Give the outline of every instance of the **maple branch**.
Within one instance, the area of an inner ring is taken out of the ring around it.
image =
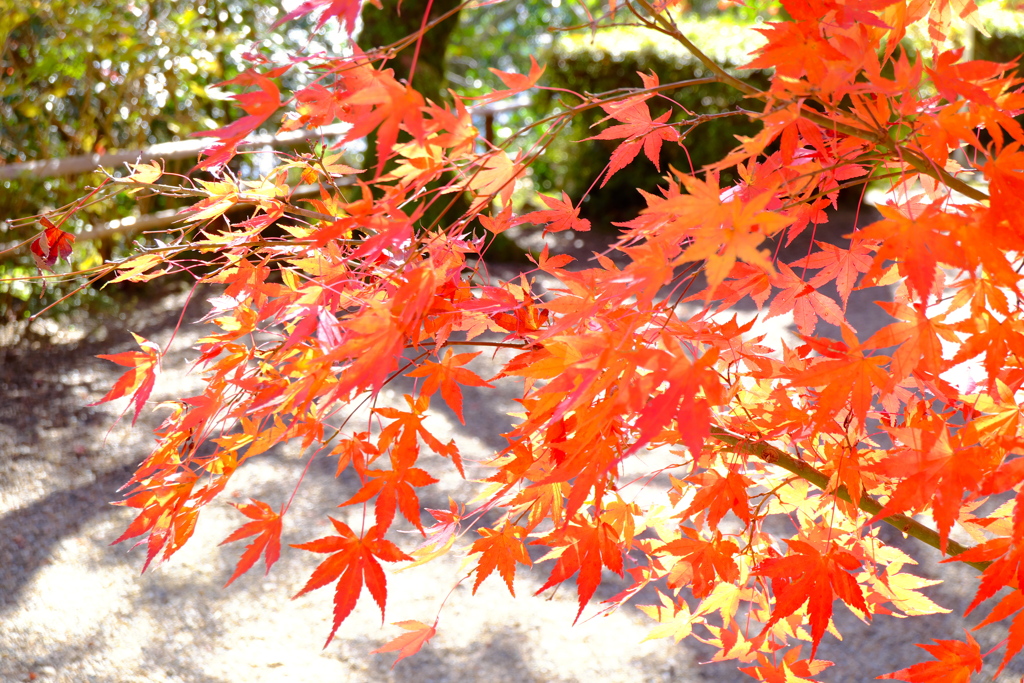
[[[989,198],[987,194],[954,177],[944,169],[930,162],[927,158],[900,145],[891,139],[888,134],[839,122],[809,108],[802,102],[799,106],[801,116],[825,128],[867,140],[883,149],[888,148],[917,171],[938,180],[951,189],[979,202]],[[674,39],[716,76],[716,79],[731,86],[746,95],[763,101],[767,99],[768,94],[732,75],[705,54],[670,21],[654,8],[648,0],[635,0],[650,13],[658,25],[657,29]]]
[[[749,441],[732,434],[720,427],[712,425],[710,433],[713,438],[757,457],[767,463],[779,466],[819,488],[823,491],[827,491],[830,478],[806,463],[794,457],[782,450],[763,441]],[[880,519],[884,522],[930,546],[942,551],[940,535],[934,530],[901,513],[895,513]],[[883,505],[864,493],[856,504],[859,509],[875,517],[883,509]],[[946,554],[952,557],[968,551],[970,549],[950,539],[946,539]],[[851,495],[845,486],[840,486],[832,492],[838,497],[848,502],[853,502]],[[964,562],[982,572],[990,566],[992,562]]]

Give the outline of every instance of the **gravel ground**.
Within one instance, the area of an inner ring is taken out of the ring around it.
[[[151,445],[151,431],[164,413],[147,409],[136,428],[115,420],[122,405],[85,406],[104,394],[118,374],[115,366],[92,356],[131,349],[127,328],[164,344],[171,335],[183,297],[177,294],[135,308],[130,320],[97,321],[44,329],[49,341],[0,346],[0,672],[0,681],[175,681],[201,683],[251,681],[748,681],[731,663],[704,664],[711,651],[695,641],[644,640],[651,623],[634,607],[591,618],[593,605],[573,627],[576,604],[572,585],[532,598],[550,570],[546,564],[518,575],[514,599],[496,577],[486,581],[474,598],[465,584],[456,586],[461,560],[455,556],[389,576],[389,608],[383,629],[379,610],[365,595],[326,650],[322,645],[330,628],[332,594],[326,587],[292,601],[318,560],[310,553],[286,552],[267,578],[255,569],[223,590],[244,544],[216,547],[242,520],[232,508],[220,502],[206,508],[191,543],[168,563],[140,575],[143,551],[110,545],[133,517],[129,510],[107,504]],[[907,546],[922,562],[917,573],[946,580],[927,594],[954,614],[904,620],[880,617],[869,627],[838,605],[836,623],[846,642],[827,635],[818,655],[837,664],[819,677],[824,681],[863,681],[927,658],[912,643],[963,636],[964,620],[956,616],[969,602],[976,583],[969,567],[937,564],[937,553]],[[298,543],[326,534],[326,513],[344,519],[358,512],[334,507],[354,490],[351,480],[335,478],[327,463],[313,466],[290,513],[284,542]],[[240,469],[223,499],[260,498],[276,506],[289,495],[306,462],[301,454],[281,447]],[[467,392],[467,414],[475,417],[466,428],[443,413],[436,418],[435,431],[458,439],[465,458],[484,457],[498,444],[493,438],[507,422],[506,406],[481,403],[478,395]],[[400,633],[390,622],[412,619],[430,622],[445,599],[438,635],[416,656],[390,669],[394,656],[367,654]],[[180,333],[153,398],[163,400],[195,390],[199,383],[185,373],[190,330]],[[444,479],[423,506],[444,509],[448,494],[466,494],[470,485],[453,476]],[[982,645],[990,647],[1006,636],[1004,630],[986,629]],[[1018,663],[996,680],[1021,680],[1024,665]],[[886,323],[874,317],[859,323],[862,335]],[[612,575],[597,598],[618,592]]]

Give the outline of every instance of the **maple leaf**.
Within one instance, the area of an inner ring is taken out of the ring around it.
[[[333,626],[324,647],[329,645],[340,625],[354,609],[364,584],[381,610],[383,624],[385,606],[387,597],[386,578],[378,559],[388,562],[394,562],[412,559],[391,542],[381,537],[376,527],[371,527],[361,539],[344,523],[329,517],[338,535],[325,537],[301,544],[294,544],[290,547],[320,553],[332,553],[315,570],[303,588],[293,599],[337,580]]]
[[[956,343],[960,341],[948,325],[943,324],[944,315],[928,317],[920,304],[912,308],[896,302],[877,302],[887,313],[903,322],[892,323],[877,332],[863,344],[863,349],[880,349],[896,346],[900,347],[893,353],[890,366],[892,374],[890,389],[915,371],[920,371],[937,378],[949,365],[942,357],[941,338],[948,342]]]
[[[488,387],[494,386],[481,378],[470,370],[463,367],[482,352],[453,355],[453,350],[449,347],[440,363],[429,361],[406,375],[412,377],[426,377],[421,393],[426,396],[432,395],[440,388],[442,397],[458,418],[460,422],[464,424],[462,393],[459,384],[467,386]]]
[[[817,23],[812,21],[799,21],[797,22],[779,22],[755,29],[767,37],[767,44],[755,51],[759,56],[739,68],[748,69],[775,68],[784,79],[773,79],[773,87],[805,77],[808,82],[824,81],[830,62],[845,62],[847,57],[823,36]]]
[[[280,92],[276,84],[266,75],[250,69],[227,81],[220,83],[217,87],[235,84],[256,86],[260,90],[231,96],[248,115],[218,129],[194,133],[193,137],[215,137],[219,139],[220,144],[205,151],[206,157],[195,168],[204,169],[225,164],[235,155],[237,144],[271,116],[280,106]]]
[[[694,625],[703,623],[703,617],[692,612],[685,601],[681,601],[677,604],[659,590],[658,595],[662,605],[637,605],[638,609],[660,623],[644,639],[644,641],[661,638],[672,637],[677,643],[686,637],[692,634]]]
[[[885,261],[890,260],[896,261],[902,274],[906,274],[910,287],[919,295],[921,302],[926,302],[937,285],[938,262],[953,263],[957,262],[956,249],[947,233],[950,216],[933,204],[929,204],[922,210],[915,211],[913,216],[907,215],[891,206],[880,204],[877,208],[884,218],[859,230],[862,238],[877,240],[881,243],[874,257],[874,264],[868,274],[880,272]]]
[[[876,242],[864,239],[859,235],[855,235],[848,250],[826,242],[814,242],[822,249],[805,257],[789,263],[790,268],[801,268],[822,269],[807,284],[816,289],[834,279],[845,311],[848,304],[849,296],[860,273],[868,272],[872,261],[871,254],[877,246]]]
[[[484,538],[476,539],[469,553],[482,553],[476,568],[477,577],[474,583],[473,591],[474,595],[484,579],[496,569],[505,581],[511,595],[515,596],[513,583],[516,563],[532,566],[532,562],[522,539],[526,536],[526,531],[522,526],[506,523],[500,531],[486,528],[478,530]]]
[[[707,510],[707,523],[709,527],[717,527],[722,518],[731,510],[742,520],[749,522],[751,518],[748,506],[748,488],[753,481],[738,472],[730,471],[723,475],[715,471],[708,471],[685,478],[696,488],[696,494],[692,502],[679,516],[684,519],[699,511]],[[679,489],[687,488],[680,481],[673,478],[673,486]]]
[[[972,672],[980,672],[983,664],[980,645],[966,632],[967,642],[952,640],[934,640],[931,645],[919,644],[917,646],[929,652],[937,661],[919,663],[899,671],[876,677],[879,679],[900,680],[910,683],[927,683],[940,680],[944,683],[968,683]]]
[[[476,213],[488,205],[494,196],[499,196],[502,206],[507,206],[515,189],[516,180],[525,173],[525,168],[517,161],[513,162],[503,150],[498,150],[488,154],[477,162],[474,169],[465,170],[467,177],[466,186],[476,197],[470,208],[470,213]]]
[[[318,20],[314,30],[319,31],[330,18],[338,16],[350,38],[355,30],[363,0],[306,0],[273,24],[271,28],[276,28],[290,20],[310,14],[320,8],[325,8]],[[381,8],[380,0],[370,0],[376,7]]]
[[[146,185],[155,183],[162,176],[164,172],[162,167],[158,161],[153,161],[150,163],[139,163],[135,164],[127,163],[125,164],[132,173],[127,176],[120,178],[121,182]],[[141,188],[134,188],[127,190],[127,194],[133,194],[138,192]]]
[[[121,261],[117,269],[120,275],[110,280],[110,284],[127,280],[134,282],[145,282],[161,275],[167,271],[167,267],[157,271],[152,271],[153,268],[167,261],[161,254],[143,254]]]
[[[377,649],[371,650],[369,654],[379,654],[399,650],[399,654],[392,666],[392,669],[403,659],[417,653],[422,647],[427,642],[436,634],[437,620],[432,626],[413,620],[408,620],[392,623],[410,632],[399,636]]]
[[[359,476],[364,477],[368,466],[380,453],[376,447],[369,442],[369,432],[359,432],[350,437],[342,437],[332,450],[330,455],[339,455],[335,477],[340,476],[343,470],[351,463]]]
[[[124,500],[113,504],[142,510],[122,534],[111,545],[148,533],[147,556],[142,571],[144,572],[162,550],[164,561],[182,547],[194,531],[199,508],[189,504],[197,476],[191,473],[178,473],[158,482],[149,482]],[[144,542],[140,540],[136,546]]]
[[[825,553],[806,541],[787,539],[791,553],[783,557],[766,559],[755,567],[754,573],[771,578],[776,603],[765,628],[765,632],[782,619],[789,616],[806,603],[812,638],[812,660],[831,618],[833,600],[837,597],[867,616],[868,610],[861,587],[848,571],[860,568],[861,564],[852,554],[831,543]]]
[[[239,201],[239,188],[232,180],[212,181],[205,181],[200,179],[198,181],[209,196],[190,206],[182,208],[178,213],[183,214],[191,214],[181,220],[194,223],[221,216]]]
[[[539,561],[546,559],[550,556],[558,557],[548,581],[534,594],[540,593],[566,580],[578,572],[577,585],[579,601],[579,607],[574,624],[578,621],[585,606],[600,584],[602,567],[606,567],[622,577],[623,571],[622,550],[618,544],[618,534],[610,524],[597,520],[591,521],[579,516],[568,525],[535,542],[557,548]]]
[[[1006,666],[1024,647],[1024,610],[1024,593],[1018,589],[1004,596],[991,611],[987,617],[973,629],[977,630],[993,623],[1003,620],[1016,612],[1009,628],[1009,636],[1006,640],[1006,651],[996,675],[1000,674]]]
[[[652,121],[647,103],[629,100],[625,103],[614,103],[601,106],[610,117],[624,123],[609,127],[597,135],[585,140],[601,140],[626,139],[613,152],[601,187],[604,187],[612,176],[633,161],[642,148],[649,160],[660,170],[660,151],[664,141],[678,142],[680,138],[678,131],[667,123],[672,111],[667,112]]]
[[[843,312],[834,300],[818,291],[819,284],[815,284],[816,278],[809,283],[797,276],[790,266],[784,263],[779,263],[777,273],[768,278],[771,285],[782,290],[772,299],[766,320],[792,311],[799,332],[807,337],[814,333],[819,318],[831,324],[838,326],[844,325]]]
[[[266,575],[280,556],[280,537],[282,529],[282,521],[280,513],[274,512],[268,504],[253,499],[250,503],[230,503],[241,513],[254,521],[248,522],[228,536],[220,545],[236,541],[251,536],[256,536],[243,553],[234,572],[225,585],[230,585],[233,581],[252,567],[261,554],[265,554]]]
[[[134,425],[155,384],[156,375],[159,371],[162,352],[158,346],[134,333],[131,333],[143,351],[125,352],[117,354],[101,355],[97,357],[131,368],[121,376],[112,388],[104,397],[88,405],[95,406],[125,396],[132,396],[129,405],[135,405],[132,423]]]
[[[405,394],[404,398],[412,410],[400,411],[394,408],[386,407],[373,409],[375,413],[394,420],[383,427],[378,438],[378,450],[382,452],[395,443],[405,452],[414,453],[416,449],[416,438],[417,434],[436,453],[452,458],[459,472],[464,474],[458,450],[453,441],[447,445],[443,444],[423,426],[423,420],[430,401],[430,397],[421,395],[415,398]],[[396,457],[393,452],[392,460],[400,466],[411,466],[412,462],[408,462]]]
[[[718,582],[716,577],[727,582],[736,581],[739,577],[739,570],[733,557],[739,552],[739,547],[731,540],[722,540],[720,533],[716,531],[711,541],[700,538],[696,530],[688,527],[681,528],[683,536],[654,549],[654,552],[671,554],[680,558],[676,566],[685,565],[687,570],[688,578],[692,578],[692,591],[695,598],[705,598]],[[674,581],[673,576],[679,576],[679,571],[673,571],[669,580],[669,588],[681,585],[680,581]]]
[[[718,177],[709,173],[705,182],[684,175],[681,179],[689,193],[666,200],[656,207],[645,209],[644,213],[675,214],[674,224],[684,229],[683,235],[692,241],[676,260],[680,264],[690,261],[706,260],[705,269],[709,291],[713,291],[729,274],[737,260],[742,260],[771,274],[776,273],[767,251],[759,248],[766,239],[791,223],[793,219],[765,209],[775,196],[773,192],[763,192],[748,199],[718,191]],[[691,224],[696,229],[686,230]]]
[[[802,371],[795,374],[790,381],[795,386],[819,387],[819,391],[815,419],[820,422],[830,419],[837,412],[848,405],[854,417],[863,425],[875,392],[887,390],[890,380],[886,367],[888,356],[866,356],[861,348],[850,348],[843,343],[834,357],[817,359]],[[857,343],[845,324],[842,329],[848,342]]]
[[[563,192],[561,202],[557,199],[542,194],[538,195],[542,202],[550,208],[548,210],[536,211],[523,215],[515,220],[515,224],[529,223],[537,225],[545,225],[544,234],[568,230],[583,231],[589,231],[591,227],[590,221],[579,217],[580,207],[574,207],[567,193]]]
[[[343,507],[354,504],[366,502],[375,496],[379,496],[375,505],[375,513],[376,527],[386,532],[394,519],[396,504],[406,518],[411,522],[423,533],[419,511],[419,500],[414,489],[438,482],[423,469],[411,467],[400,467],[395,470],[366,470],[365,474],[370,480],[362,489],[338,507]]]
[[[779,661],[777,654],[772,659],[761,653],[757,654],[757,665],[747,668],[739,668],[744,673],[766,683],[814,683],[812,678],[835,663],[825,660],[799,660],[801,646],[788,650]]]
[[[75,236],[58,228],[48,218],[42,217],[38,220],[44,227],[44,231],[30,243],[30,249],[37,267],[41,270],[53,271],[53,267],[61,258],[69,263],[73,248]]]
[[[527,75],[518,74],[513,72],[504,72],[494,68],[489,69],[505,83],[506,89],[494,91],[478,98],[480,105],[488,104],[514,95],[533,87],[547,68],[539,66],[535,58],[531,54],[531,68]]]

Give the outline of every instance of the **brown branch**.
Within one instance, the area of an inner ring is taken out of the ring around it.
[[[809,482],[823,491],[828,490],[829,477],[809,465],[776,447],[762,441],[749,441],[728,432],[720,427],[712,426],[710,432],[712,437],[721,442],[737,448],[770,464],[776,465]],[[884,522],[930,546],[942,551],[939,533],[906,515],[898,513],[881,518]],[[873,516],[881,512],[884,506],[867,494],[863,494],[857,504],[859,509]],[[947,538],[945,554],[955,556],[966,552],[969,548]],[[843,485],[833,491],[834,495],[848,502],[853,502],[848,490]],[[991,562],[964,562],[982,572],[990,566]]]

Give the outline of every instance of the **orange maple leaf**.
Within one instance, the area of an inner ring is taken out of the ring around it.
[[[717,584],[716,576],[723,581],[732,582],[739,578],[739,569],[733,557],[740,551],[736,543],[730,540],[722,540],[720,533],[716,531],[711,541],[700,537],[695,529],[688,527],[681,527],[684,536],[654,549],[654,552],[671,554],[680,558],[676,566],[684,565],[691,579],[692,591],[695,598],[705,598]],[[669,584],[670,589],[681,583],[672,581],[672,576],[678,576],[680,572],[672,571]]]
[[[757,653],[757,664],[751,667],[741,668],[738,670],[765,683],[807,683],[813,680],[809,677],[816,675],[827,668],[834,665],[832,661],[822,660],[799,660],[800,646],[786,652],[780,661],[777,656],[770,658],[762,653]]]
[[[139,352],[125,352],[117,354],[102,355],[96,356],[131,368],[121,376],[109,392],[101,399],[88,405],[93,406],[125,396],[132,396],[129,405],[134,404],[135,408],[132,423],[134,425],[155,384],[155,379],[160,367],[161,352],[159,346],[132,332],[131,334],[143,350]]]
[[[369,654],[377,654],[399,650],[399,655],[392,665],[392,669],[401,660],[417,653],[422,647],[427,642],[436,634],[437,621],[432,625],[427,625],[421,622],[413,620],[394,622],[393,625],[398,626],[410,632],[399,636],[377,649],[371,650]]]
[[[225,587],[251,568],[261,554],[265,553],[266,574],[269,574],[270,569],[280,556],[280,537],[282,529],[282,521],[280,513],[275,513],[268,504],[257,500],[247,504],[230,503],[241,513],[254,521],[246,523],[227,537],[220,545],[236,541],[251,536],[256,536],[243,553],[233,574],[227,582]]]
[[[338,628],[354,608],[365,583],[371,595],[380,608],[383,622],[387,594],[385,574],[377,558],[389,562],[414,559],[402,551],[393,543],[381,537],[376,527],[371,527],[361,539],[347,525],[333,518],[329,518],[338,534],[291,546],[295,548],[312,552],[332,554],[317,567],[304,587],[293,599],[337,580],[333,626],[324,647],[330,644]]]
[[[943,324],[944,315],[927,316],[923,306],[919,304],[912,308],[895,302],[877,302],[888,314],[902,321],[888,325],[877,332],[862,345],[866,349],[881,349],[893,346],[900,346],[892,355],[890,389],[916,370],[930,377],[938,377],[949,365],[943,358],[940,337],[948,342],[959,343],[959,339],[947,324]]]
[[[432,395],[440,388],[442,397],[458,418],[460,422],[464,424],[462,393],[459,384],[467,386],[490,387],[494,386],[481,378],[470,370],[463,367],[482,352],[455,354],[449,347],[440,363],[429,361],[406,375],[412,377],[426,377],[421,393],[426,396]]]
[[[207,157],[197,165],[196,169],[204,169],[225,164],[234,156],[239,142],[269,118],[280,106],[280,92],[276,84],[266,75],[250,69],[227,81],[219,83],[217,87],[234,84],[257,86],[259,91],[238,94],[231,96],[248,115],[218,129],[194,133],[193,137],[217,137],[220,144],[203,152]],[[280,70],[274,70],[271,75],[280,75]]]
[[[493,91],[479,98],[479,104],[488,104],[514,95],[533,87],[547,68],[539,66],[535,58],[531,56],[531,66],[528,76],[511,72],[504,72],[494,68],[489,69],[506,85],[506,89]]]
[[[139,514],[120,537],[113,541],[111,545],[149,533],[148,541],[138,541],[135,545],[147,542],[147,556],[142,571],[144,572],[159,553],[163,550],[163,560],[167,559],[183,546],[193,533],[200,507],[188,504],[192,497],[192,490],[197,478],[194,473],[175,475],[173,481],[168,480],[148,485],[127,498],[113,504],[141,509]]]
[[[376,408],[373,412],[394,420],[383,427],[378,437],[377,449],[382,453],[393,444],[397,445],[402,452],[413,454],[417,452],[417,434],[435,453],[452,458],[459,472],[463,475],[463,468],[457,447],[453,440],[446,445],[442,443],[422,425],[430,400],[429,396],[420,395],[414,399],[406,394],[404,398],[410,407],[410,411],[403,411],[389,407]],[[393,451],[392,459],[396,466],[411,466],[413,461],[396,458]]]
[[[982,668],[982,656],[979,644],[966,632],[967,642],[952,640],[934,640],[932,645],[920,644],[916,645],[929,652],[937,661],[919,663],[904,669],[877,677],[878,679],[901,680],[910,683],[968,683],[972,672],[980,672]]]
[[[684,519],[699,511],[707,510],[707,523],[709,527],[717,527],[722,518],[731,511],[748,524],[751,518],[748,502],[748,490],[753,481],[737,472],[729,471],[724,476],[713,470],[687,477],[686,481],[696,487],[697,493],[690,505],[678,516]],[[677,488],[683,487],[682,483],[672,478]]]
[[[863,239],[879,239],[881,244],[874,258],[874,263],[868,275],[881,272],[888,260],[897,261],[901,274],[907,277],[910,288],[917,293],[922,302],[926,302],[937,284],[939,262],[956,263],[959,258],[955,253],[956,248],[946,232],[951,222],[950,215],[940,210],[937,204],[929,204],[925,208],[914,211],[916,215],[909,216],[891,206],[880,204],[877,208],[884,218],[861,229],[860,234]]]
[[[567,230],[584,231],[589,231],[591,227],[590,221],[579,217],[580,207],[574,207],[572,201],[563,190],[561,201],[557,199],[542,194],[538,195],[541,200],[549,209],[528,213],[516,219],[514,224],[531,223],[537,225],[545,225],[544,233],[553,232],[559,232]]]
[[[516,563],[533,566],[522,539],[526,536],[526,530],[520,526],[506,523],[500,532],[485,528],[478,530],[484,538],[476,539],[469,553],[482,553],[476,568],[477,577],[474,583],[473,591],[474,595],[484,579],[496,569],[505,581],[511,594],[515,596],[513,584]]]
[[[365,474],[370,480],[362,489],[338,507],[342,507],[367,501],[379,494],[375,507],[375,525],[383,531],[387,530],[393,521],[397,504],[403,515],[423,533],[419,510],[419,500],[413,487],[421,487],[438,482],[423,469],[412,467],[400,467],[395,470],[366,470]]]
[[[863,425],[875,391],[887,390],[890,378],[887,369],[888,356],[865,356],[858,346],[848,326],[844,325],[842,330],[848,344],[834,343],[832,357],[817,358],[809,367],[793,376],[790,381],[795,386],[819,387],[815,419],[820,423],[829,420],[840,410],[848,405],[853,415]]]

